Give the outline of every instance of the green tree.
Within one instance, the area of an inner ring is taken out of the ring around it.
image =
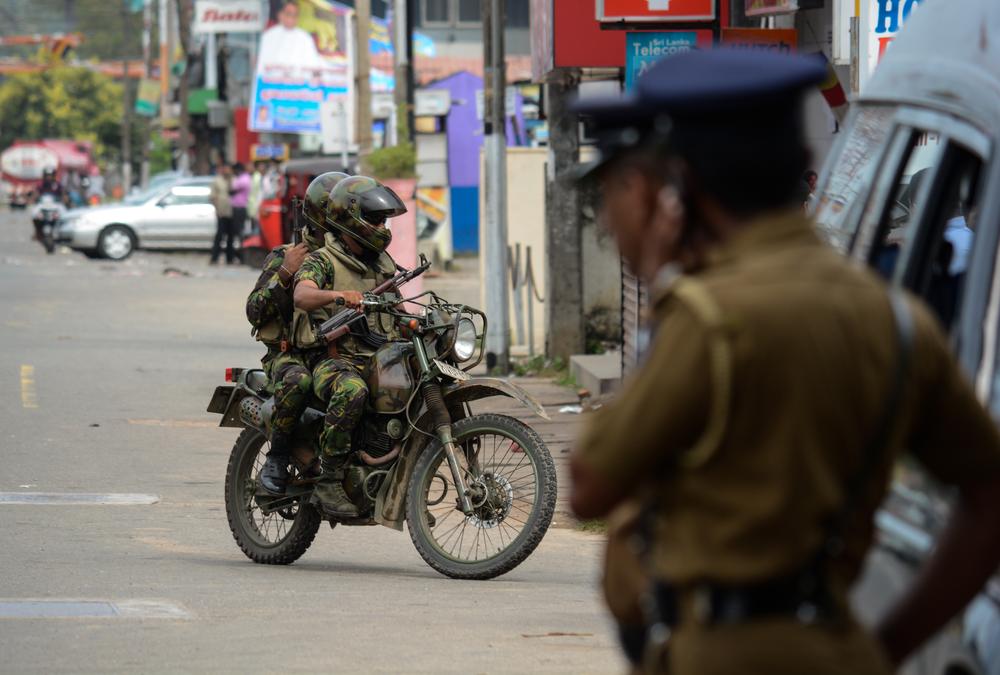
[[[82,60],[117,60],[122,58],[141,59],[142,11],[132,12],[130,0],[3,0],[0,4],[4,6],[0,12],[0,34],[16,34],[70,32],[80,32],[85,39],[77,51],[76,58]],[[30,57],[37,48],[26,48],[19,50],[6,50],[4,54],[15,54]],[[157,33],[154,27],[152,40],[156,43]]]
[[[121,85],[105,75],[80,67],[59,67],[36,73],[15,75],[5,80],[0,87],[0,148],[8,146],[16,139],[35,140],[46,138],[62,138],[94,142],[97,156],[104,160],[119,159],[123,116],[123,94]]]

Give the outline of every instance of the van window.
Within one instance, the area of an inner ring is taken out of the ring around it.
[[[982,161],[977,155],[957,144],[949,143],[942,149],[939,166],[926,166],[926,156],[920,149],[937,141],[932,135],[918,135],[893,199],[887,206],[870,259],[877,270],[888,278],[896,277],[928,303],[947,330],[954,328],[975,238],[975,223],[979,200],[978,187]]]
[[[892,279],[904,245],[916,226],[917,209],[929,186],[927,178],[934,160],[939,156],[935,153],[932,157],[926,150],[936,149],[939,143],[937,134],[908,130],[909,140],[905,162],[901,172],[893,178],[894,186],[876,235],[879,241],[870,255],[871,264],[887,281]]]
[[[892,127],[895,109],[891,107],[868,106],[860,109],[838,156],[837,162],[831,170],[816,203],[814,218],[821,232],[825,234],[829,242],[839,250],[846,251],[854,236],[860,219],[852,216],[856,214],[867,194]]]

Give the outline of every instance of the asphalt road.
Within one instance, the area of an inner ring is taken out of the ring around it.
[[[291,567],[258,566],[245,559],[231,538],[222,501],[224,470],[237,430],[216,428],[218,418],[203,411],[226,366],[254,365],[260,354],[243,315],[243,301],[256,275],[246,268],[209,267],[205,255],[140,253],[122,264],[91,260],[65,250],[49,257],[32,241],[26,214],[0,213],[0,540],[0,672],[315,672],[612,673],[623,668],[596,590],[601,540],[569,530],[552,529],[535,554],[510,574],[490,582],[459,582],[443,578],[423,563],[405,534],[381,528],[324,528],[307,554]],[[156,504],[10,504],[3,501],[27,493],[52,493],[54,500],[87,492],[155,496]]]

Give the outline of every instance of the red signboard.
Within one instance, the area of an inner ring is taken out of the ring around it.
[[[715,0],[597,0],[597,20],[601,22],[660,22],[683,21],[706,21],[715,19]]]
[[[772,51],[784,54],[789,54],[797,50],[797,31],[793,29],[763,29],[737,28],[735,29],[723,29],[721,42],[729,48],[762,51]]]

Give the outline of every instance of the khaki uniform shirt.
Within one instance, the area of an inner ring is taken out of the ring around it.
[[[708,329],[670,290],[653,291],[655,334],[643,365],[618,400],[595,414],[579,446],[579,458],[615,487],[633,494],[645,491],[658,503],[654,556],[655,573],[674,584],[708,581],[740,583],[767,579],[801,569],[816,552],[824,538],[823,522],[843,505],[846,487],[861,463],[861,454],[885,408],[898,355],[898,343],[886,288],[877,278],[822,244],[804,216],[779,214],[746,227],[716,251],[697,278],[721,310],[724,335],[732,347],[731,397],[723,435],[707,461],[690,468],[678,460],[705,432],[713,395],[710,374]],[[1000,472],[1000,435],[952,359],[946,338],[929,312],[914,300],[915,344],[895,433],[856,520],[849,529],[844,586],[854,578],[872,538],[872,515],[885,492],[892,463],[903,450],[910,450],[934,476],[949,484],[995,476]]]

